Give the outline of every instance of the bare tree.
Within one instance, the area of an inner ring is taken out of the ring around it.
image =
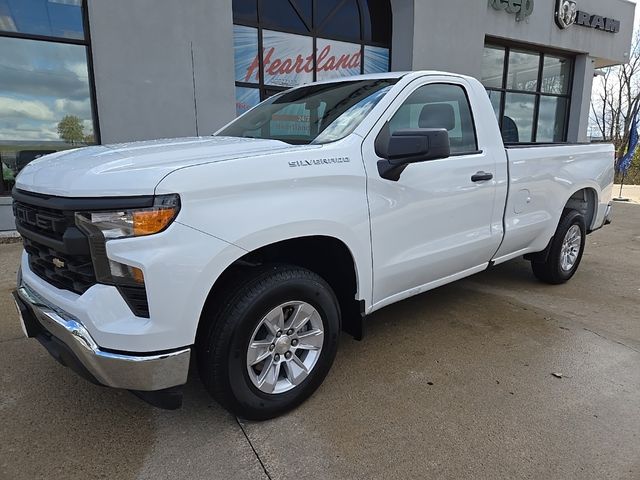
[[[594,93],[591,106],[591,122],[597,129],[604,141],[613,143],[617,153],[615,157],[619,158],[625,153],[629,138],[632,121],[640,109],[640,31],[635,36],[630,53],[628,63],[604,69],[604,75],[596,79],[594,85]]]

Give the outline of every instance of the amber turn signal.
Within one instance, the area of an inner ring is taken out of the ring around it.
[[[141,236],[155,234],[165,229],[171,222],[175,216],[176,212],[175,209],[167,208],[160,209],[146,210],[133,211],[133,228],[135,236]]]

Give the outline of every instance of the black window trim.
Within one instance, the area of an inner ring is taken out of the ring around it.
[[[258,51],[259,69],[258,82],[235,82],[236,87],[250,88],[259,90],[261,102],[268,98],[267,91],[282,92],[292,87],[265,84],[263,58],[261,54],[263,50],[263,30],[268,30],[304,36],[312,38],[312,47],[314,67],[312,81],[317,81],[316,51],[318,38],[360,45],[361,57],[360,74],[364,74],[364,57],[365,47],[369,46],[383,48],[389,51],[388,69],[391,70],[392,60],[392,51],[391,44],[392,32],[388,43],[364,40],[363,14],[360,0],[356,0],[360,22],[360,37],[357,42],[351,38],[332,35],[321,34],[320,29],[344,4],[347,0],[340,1],[319,27],[314,25],[317,14],[316,10],[317,0],[312,0],[312,11],[311,28],[306,32],[302,32],[270,23],[261,18],[262,5],[266,0],[257,0],[257,21],[233,18],[233,25],[256,28],[258,37]],[[293,2],[289,2],[305,26],[306,22]]]
[[[549,48],[534,48],[530,45],[514,42],[508,42],[490,37],[486,37],[484,48],[498,48],[504,50],[504,56],[501,88],[491,87],[484,87],[488,91],[497,92],[501,94],[498,123],[501,131],[505,111],[506,97],[508,93],[534,95],[534,113],[532,129],[532,138],[518,143],[548,144],[549,143],[564,144],[568,142],[568,134],[575,69],[575,56],[568,52]],[[537,141],[539,114],[541,97],[566,98],[563,132],[562,140],[558,142],[545,142]],[[539,54],[537,86],[536,91],[531,91],[507,88],[509,59],[511,50],[516,50],[526,53]],[[571,66],[568,81],[567,94],[560,94],[542,92],[542,82],[545,56],[565,58],[571,62]]]

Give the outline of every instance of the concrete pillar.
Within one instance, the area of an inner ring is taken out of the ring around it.
[[[392,27],[391,66],[391,71],[409,71],[413,69],[414,29],[414,4],[415,0],[391,0],[393,23]]]
[[[102,143],[108,143],[168,137],[207,135],[235,117],[232,12],[232,0],[190,0],[187,5],[183,2],[159,2],[152,0],[88,0],[88,10],[98,108]]]
[[[580,55],[575,58],[574,72],[567,138],[568,142],[584,142],[588,141],[588,131],[592,88],[594,75],[594,60],[587,55]]]

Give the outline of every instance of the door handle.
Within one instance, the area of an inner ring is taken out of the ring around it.
[[[493,174],[482,171],[479,171],[471,177],[472,182],[479,182],[488,181],[493,179]]]

